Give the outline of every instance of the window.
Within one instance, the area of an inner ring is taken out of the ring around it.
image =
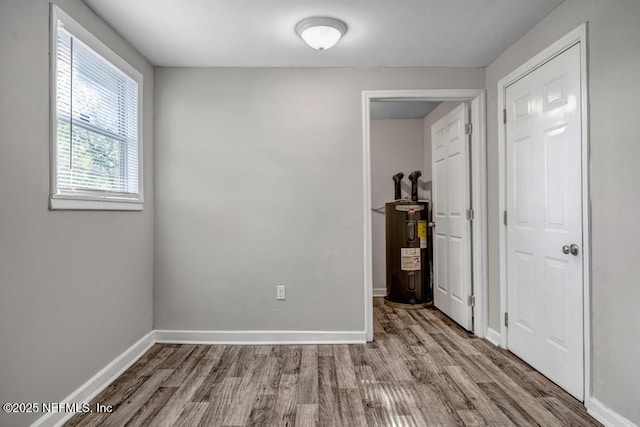
[[[51,209],[142,210],[142,198],[141,104],[142,75],[56,6],[52,6],[52,36],[51,51],[52,95],[51,99],[52,121]]]

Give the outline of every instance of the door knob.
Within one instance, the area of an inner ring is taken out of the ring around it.
[[[578,245],[576,244],[572,244],[570,245],[564,245],[562,248],[562,252],[565,254],[571,254],[575,256],[579,255],[578,254]]]
[[[430,228],[435,228],[436,224],[436,223],[432,221],[433,222],[429,222],[428,224]]]

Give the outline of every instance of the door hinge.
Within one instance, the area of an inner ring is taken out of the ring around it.
[[[504,211],[503,214],[503,222],[506,227],[507,224],[507,211]]]
[[[466,216],[467,220],[472,221],[474,218],[474,210],[472,209],[467,209],[466,212]]]
[[[507,122],[507,113],[506,109],[503,109],[503,123],[506,124]]]
[[[469,295],[468,300],[468,306],[475,307],[475,295]]]
[[[465,123],[465,134],[468,135],[472,134],[472,125],[471,123],[467,123],[466,125]]]
[[[505,312],[504,315],[504,326],[507,327],[508,327],[508,313]]]

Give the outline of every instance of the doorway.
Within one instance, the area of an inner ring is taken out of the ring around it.
[[[470,209],[473,220],[471,274],[474,285],[474,294],[468,300],[474,320],[473,331],[477,336],[484,337],[486,333],[486,325],[487,307],[486,302],[487,288],[486,243],[486,175],[485,108],[485,93],[483,89],[473,89],[467,90],[455,89],[445,90],[413,90],[363,91],[363,134],[364,230],[364,277],[365,329],[367,341],[373,341],[373,283],[372,224],[371,214],[372,210],[371,181],[371,103],[375,101],[414,101],[431,102],[454,101],[469,103],[469,112],[473,129],[471,133],[469,154],[471,166],[470,189],[472,203]]]
[[[500,176],[500,209],[504,217],[500,232],[500,277],[501,312],[504,317],[500,333],[502,346],[510,350],[581,401],[590,397],[590,303],[589,272],[588,141],[586,67],[586,26],[582,25],[498,82],[498,104],[503,117],[499,134]]]

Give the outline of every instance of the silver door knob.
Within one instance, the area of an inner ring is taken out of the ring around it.
[[[435,228],[436,224],[435,222],[429,222],[428,224],[430,228]]]
[[[575,256],[579,255],[578,254],[578,249],[579,249],[577,244],[573,244],[569,245],[564,245],[562,248],[562,252],[565,254],[571,254]]]

